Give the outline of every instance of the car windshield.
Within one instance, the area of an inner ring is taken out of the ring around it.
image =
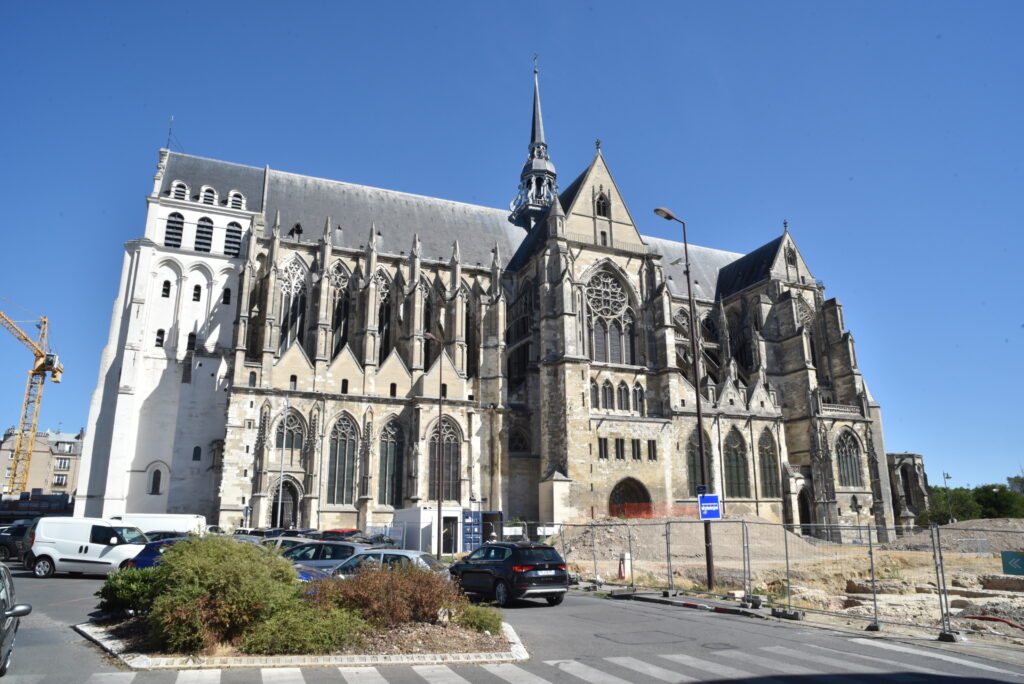
[[[301,545],[288,550],[282,555],[286,558],[294,562],[298,562],[312,560],[315,558],[318,545]]]
[[[420,561],[424,563],[430,570],[440,570],[445,568],[446,566],[430,554],[424,553],[419,556]]]
[[[541,563],[562,563],[562,560],[554,548],[523,548],[518,550],[518,559],[524,562]]]
[[[146,544],[149,540],[138,528],[126,526],[115,526],[114,529],[121,538],[128,544]]]

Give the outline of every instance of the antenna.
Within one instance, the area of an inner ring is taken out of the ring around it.
[[[171,141],[173,134],[173,129],[174,117],[172,114],[170,117],[167,137],[166,148],[170,150]]]

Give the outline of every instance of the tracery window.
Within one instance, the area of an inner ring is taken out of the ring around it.
[[[730,497],[749,497],[750,493],[747,463],[747,453],[745,441],[739,431],[735,427],[730,430],[726,438],[724,448],[725,483],[726,495]]]
[[[624,411],[630,411],[630,392],[628,386],[623,382],[619,384],[617,391],[618,405],[618,409]]]
[[[700,484],[708,484],[710,489],[710,483],[704,483],[701,463],[698,432],[693,430],[687,443],[686,463],[687,469],[687,484],[689,496],[693,497],[697,496],[696,487]],[[710,450],[709,452],[710,439],[706,431],[704,434],[704,443],[705,457],[710,459]]]
[[[528,436],[522,429],[517,429],[511,433],[509,441],[509,449],[511,452],[522,453],[528,453],[530,450],[530,441]]]
[[[292,259],[282,270],[279,278],[281,285],[281,323],[279,352],[284,353],[297,339],[301,342],[304,336],[306,320],[306,272],[304,267],[298,259]]]
[[[638,384],[634,386],[633,393],[633,409],[642,416],[646,416],[645,389],[640,385]]]
[[[767,428],[762,433],[758,443],[762,492],[763,497],[774,498],[781,496],[778,466],[778,460],[774,440]]]
[[[379,343],[378,364],[383,364],[392,346],[392,329],[391,322],[392,304],[390,294],[390,283],[383,271],[378,270],[374,277],[378,292],[378,335]]]
[[[614,409],[614,391],[611,382],[606,380],[602,387],[602,408],[607,409]]]
[[[343,415],[334,425],[331,431],[327,478],[327,504],[352,504],[355,496],[355,484],[356,450],[358,438],[358,429],[353,420]]]
[[[600,271],[591,278],[586,287],[587,302],[589,309],[589,326],[591,359],[600,362],[624,363],[631,365],[636,364],[635,343],[635,320],[632,312],[628,307],[628,297],[618,278],[606,271]]]
[[[610,218],[610,203],[608,197],[603,193],[598,195],[595,204],[595,212],[597,216]]]
[[[859,444],[851,431],[847,430],[840,434],[836,442],[836,451],[838,459],[839,479],[839,485],[846,487],[862,487],[863,483]]]
[[[327,275],[332,288],[332,327],[333,345],[332,358],[336,357],[348,342],[349,330],[350,303],[348,288],[350,280],[350,275],[344,264],[339,260],[333,263]]]
[[[164,245],[168,247],[180,248],[181,244],[184,226],[184,217],[178,213],[172,213],[167,217],[165,231],[165,238]]]
[[[284,460],[289,466],[293,466],[297,461],[301,462],[304,432],[301,420],[295,413],[289,412],[279,423],[276,434],[276,446],[278,450],[278,458]]]
[[[450,419],[445,418],[439,426],[435,427],[430,440],[429,451],[429,498],[437,500],[437,469],[438,443],[440,439],[444,478],[442,494],[444,500],[452,500],[457,501],[461,499],[460,456],[461,439],[457,429]]]
[[[404,433],[397,420],[391,420],[382,430],[380,440],[380,466],[378,500],[378,504],[400,507],[403,501],[402,480],[404,448]]]

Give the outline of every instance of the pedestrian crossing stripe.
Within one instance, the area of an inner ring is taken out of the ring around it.
[[[964,666],[1002,674],[1019,675],[1019,673],[952,656],[941,653],[933,652],[923,653],[921,650],[886,642],[876,639],[855,638],[852,641],[859,643],[866,644],[876,647],[921,656],[930,657]]]
[[[699,681],[695,678],[685,675],[654,665],[633,657],[607,657],[605,660],[621,667],[635,671],[647,677],[674,684],[681,684]]]

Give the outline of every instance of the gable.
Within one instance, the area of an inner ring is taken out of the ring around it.
[[[599,151],[588,169],[567,188],[559,198],[566,215],[565,225],[567,235],[571,240],[615,248],[646,252],[646,247],[602,155]],[[607,216],[601,216],[601,206],[605,207]]]

